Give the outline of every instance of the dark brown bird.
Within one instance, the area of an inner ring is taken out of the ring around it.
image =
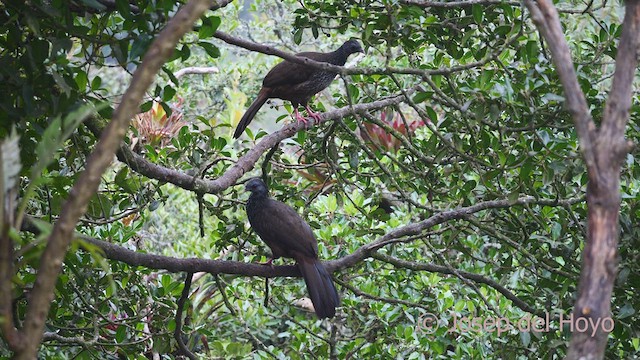
[[[308,66],[287,61],[283,61],[272,68],[263,80],[263,85],[257,97],[249,107],[241,119],[234,133],[234,138],[239,138],[258,111],[270,97],[291,101],[295,109],[295,117],[298,121],[307,122],[298,112],[298,105],[304,105],[308,113],[314,120],[318,120],[319,115],[311,110],[308,106],[308,101],[316,94],[329,86],[336,76],[333,72],[324,71]],[[348,56],[357,52],[364,52],[358,41],[353,39],[346,42],[338,49],[330,53],[308,52],[302,52],[295,55],[308,58],[317,61],[342,66],[346,63]]]
[[[274,259],[284,257],[295,259],[307,286],[308,292],[318,318],[332,318],[335,314],[335,309],[340,303],[339,296],[329,274],[318,258],[317,242],[311,228],[298,214],[295,210],[283,203],[270,198],[266,186],[262,180],[255,178],[247,182],[245,187],[251,194],[246,206],[246,210],[251,226],[260,237],[270,248],[272,252],[272,258],[269,263]]]

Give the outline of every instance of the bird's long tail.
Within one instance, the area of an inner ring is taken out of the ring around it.
[[[319,319],[334,317],[336,308],[340,303],[339,296],[330,275],[322,264],[318,259],[305,258],[303,259],[298,259],[298,264],[303,277],[307,286],[309,295],[314,307],[316,314]]]
[[[258,111],[264,104],[268,100],[268,95],[267,90],[263,88],[259,93],[257,97],[249,107],[239,122],[233,136],[236,139],[240,137],[246,128],[253,119]]]

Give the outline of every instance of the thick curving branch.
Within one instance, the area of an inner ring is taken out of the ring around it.
[[[124,163],[134,171],[149,178],[159,180],[170,183],[184,189],[201,193],[217,194],[232,186],[246,173],[252,170],[257,162],[264,153],[283,140],[288,138],[306,127],[305,123],[295,122],[287,125],[275,132],[262,138],[255,146],[248,151],[230,168],[219,178],[212,180],[203,179],[172,169],[155,164],[138,155],[125,146],[121,146],[116,155],[120,161]],[[347,106],[327,112],[321,114],[318,124],[340,119],[348,115],[360,114],[398,104],[403,101],[404,97],[400,95],[368,103]],[[101,131],[99,124],[94,118],[88,125],[91,130],[97,136]],[[415,89],[408,89],[407,93],[412,93]]]
[[[133,251],[116,244],[77,234],[78,238],[102,249],[104,256],[109,259],[123,262],[132,266],[142,266],[152,269],[165,270],[176,273],[181,272],[191,273],[206,272],[213,274],[231,274],[235,275],[268,277],[301,276],[297,266],[292,265],[278,266],[266,266],[259,264],[234,261],[191,258],[176,258]],[[398,228],[391,231],[372,242],[362,246],[352,253],[339,259],[324,262],[325,267],[331,272],[355,266],[366,259],[379,256],[378,250],[390,244],[396,243],[397,239],[419,234],[435,226],[452,220],[463,219],[471,214],[485,210],[533,204],[549,206],[566,206],[582,202],[583,198],[573,198],[561,201],[555,200],[542,200],[529,196],[513,200],[498,200],[481,202],[467,207],[449,210],[433,215],[425,220]],[[40,231],[28,218],[23,225],[23,230],[36,233]],[[451,273],[451,269],[447,268],[446,272],[440,271],[438,267],[434,265],[429,269],[446,274]],[[534,309],[530,307],[521,307],[519,302],[514,304],[526,311]],[[465,277],[475,282],[474,276]],[[540,311],[530,311],[536,314]],[[488,286],[492,285],[485,281]]]
[[[370,243],[359,248],[351,254],[333,262],[337,268],[349,267],[362,260],[370,256],[379,249],[387,244],[398,238],[417,235],[426,230],[432,227],[446,222],[452,220],[465,218],[469,215],[487,209],[505,208],[518,205],[537,204],[551,206],[564,206],[574,204],[582,201],[582,198],[575,198],[564,200],[541,200],[530,196],[512,200],[501,200],[485,201],[466,207],[445,211],[435,214],[424,220],[392,230],[378,239]]]
[[[69,196],[62,209],[60,218],[55,224],[48,238],[46,247],[41,257],[37,277],[30,295],[25,319],[21,333],[24,340],[21,348],[16,351],[16,359],[35,359],[42,339],[44,326],[53,298],[55,284],[62,267],[62,263],[72,238],[75,226],[81,216],[85,213],[89,200],[97,190],[101,180],[101,176],[109,165],[124,136],[130,120],[136,112],[145,92],[166,60],[170,58],[180,38],[192,28],[194,22],[211,7],[212,2],[207,0],[192,0],[180,9],[150,46],[135,74],[130,85],[113,115],[112,121],[107,126],[94,150],[88,159],[85,170],[80,176],[70,191]],[[222,0],[215,5],[223,6],[229,3]]]

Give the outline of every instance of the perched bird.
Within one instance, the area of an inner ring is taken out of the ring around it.
[[[245,187],[251,194],[246,206],[246,212],[251,226],[260,237],[270,248],[272,252],[272,258],[268,263],[279,257],[285,257],[295,259],[307,286],[308,292],[317,316],[321,319],[333,317],[340,302],[339,296],[329,274],[318,258],[317,241],[310,227],[294,209],[283,203],[270,198],[266,186],[262,180],[255,178],[247,182]]]
[[[287,61],[279,63],[270,70],[263,80],[263,85],[257,97],[249,107],[241,119],[234,133],[234,138],[239,138],[258,111],[270,97],[291,101],[294,107],[296,120],[306,122],[305,118],[298,113],[298,105],[304,105],[308,113],[315,121],[320,117],[307,106],[310,98],[330,85],[337,74],[300,64]],[[317,61],[342,66],[346,63],[347,57],[355,52],[364,52],[359,42],[353,39],[347,41],[338,49],[330,53],[308,52],[302,52],[295,55]]]

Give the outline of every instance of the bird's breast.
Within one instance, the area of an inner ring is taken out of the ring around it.
[[[309,81],[311,87],[314,94],[318,93],[328,87],[335,78],[337,74],[323,71],[319,71],[313,73]]]

